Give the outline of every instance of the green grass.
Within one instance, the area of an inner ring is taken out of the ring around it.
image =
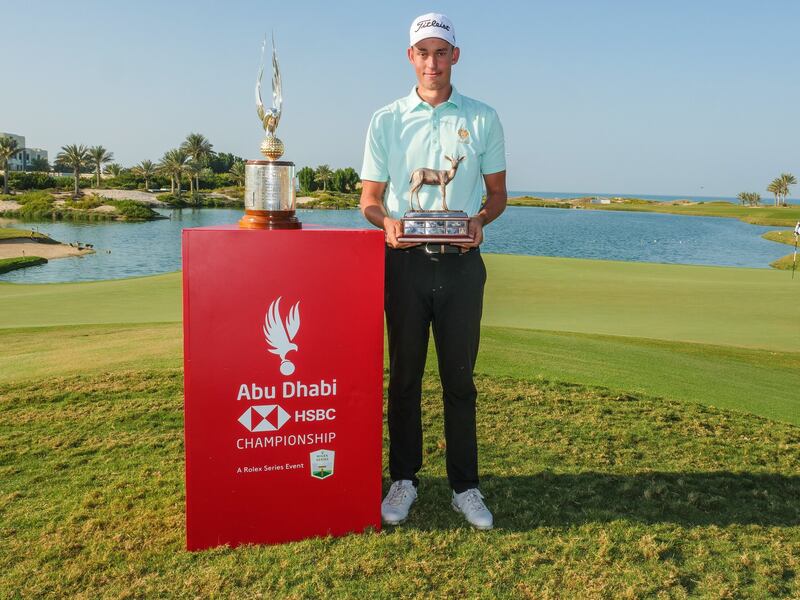
[[[0,285],[0,398],[0,597],[60,597],[475,598],[800,598],[800,362],[796,289],[784,272],[527,257],[486,256],[489,274],[477,380],[482,489],[497,518],[494,532],[473,532],[449,507],[440,394],[431,353],[424,383],[424,458],[419,499],[406,525],[379,533],[307,540],[291,544],[185,553],[180,274],[87,284]]]
[[[768,240],[793,246],[796,241],[793,230],[776,230],[765,232],[761,237]]]
[[[509,199],[509,205],[568,207],[572,204],[583,209],[621,211],[652,212],[696,216],[704,216],[737,218],[751,224],[774,226],[793,226],[800,218],[800,206],[791,205],[786,207],[763,206],[755,207],[738,205],[727,202],[693,202],[685,204],[671,204],[663,202],[637,199],[628,199],[622,202],[616,202],[609,204],[592,203],[588,200],[568,202],[529,197],[522,197]]]
[[[491,376],[504,376],[532,381],[551,380],[606,387],[617,393],[643,394],[745,412],[800,426],[800,352],[790,353],[647,339],[547,331],[483,327],[477,371]]]
[[[0,274],[14,270],[44,264],[48,262],[45,258],[33,256],[25,256],[19,257],[4,258],[0,259]]]
[[[800,403],[796,391],[800,386],[800,354],[622,337],[502,328],[485,326],[483,330],[477,372],[490,376],[501,376],[538,383],[542,381],[561,381],[608,388],[615,393],[643,394],[745,412],[800,426]],[[142,324],[51,327],[0,330],[0,361],[3,365],[1,382],[20,383],[69,376],[77,371],[94,375],[128,369],[180,368],[182,361],[182,330],[178,323],[146,323]],[[436,373],[435,350],[431,344],[427,366],[428,373]]]
[[[0,240],[17,239],[23,239],[25,240],[36,239],[44,241],[52,240],[47,235],[29,230],[0,227]]]
[[[29,285],[0,283],[0,303],[6,306],[13,305],[15,309],[0,311],[0,328],[33,327],[56,325],[118,323],[143,323],[180,321],[182,306],[180,272],[149,277],[86,283],[50,284],[39,284]]]
[[[636,263],[560,258],[487,255],[488,279],[483,323],[491,326],[601,334],[790,351],[799,350],[796,323],[800,321],[800,305],[795,301],[798,289],[784,273],[768,270]],[[177,321],[181,319],[180,274],[176,273],[153,277],[77,284],[22,285],[0,284],[0,304],[12,303],[14,311],[0,311],[0,328],[95,323],[131,323]]]
[[[800,305],[796,301],[799,288],[783,273],[766,269],[749,269],[640,263],[558,258],[487,255],[488,278],[483,324],[492,326],[625,336],[788,351],[800,350],[797,324],[800,320]]]
[[[420,497],[406,525],[379,533],[307,540],[293,544],[184,552],[182,382],[180,369],[164,368],[65,377],[0,387],[0,515],[0,597],[141,598],[145,597],[388,598],[688,598],[794,598],[800,594],[797,577],[800,548],[800,429],[745,415],[571,385],[523,382],[497,377],[480,377],[479,432],[483,491],[495,513],[497,528],[490,532],[472,532],[450,508],[445,474],[440,392],[435,382],[426,377],[424,395],[425,465],[421,473]]]

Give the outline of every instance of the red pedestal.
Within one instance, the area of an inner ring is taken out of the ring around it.
[[[380,231],[309,228],[295,231],[242,230],[235,226],[186,229],[183,233],[186,496],[187,548],[192,551],[225,544],[276,543],[323,535],[340,535],[380,527],[383,337],[383,235]]]

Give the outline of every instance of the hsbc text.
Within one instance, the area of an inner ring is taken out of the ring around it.
[[[309,422],[331,420],[335,420],[336,416],[336,410],[332,408],[328,409],[310,409],[298,411],[295,411],[294,416],[294,420],[297,422]]]

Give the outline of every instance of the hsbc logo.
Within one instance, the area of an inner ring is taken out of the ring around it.
[[[238,421],[251,432],[278,431],[291,417],[284,409],[277,405],[262,405],[260,406],[252,406],[246,409],[244,413],[239,417]]]

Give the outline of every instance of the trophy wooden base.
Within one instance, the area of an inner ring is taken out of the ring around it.
[[[288,229],[301,229],[302,225],[295,215],[295,210],[274,211],[246,209],[245,214],[239,222],[239,227],[245,229],[287,230]]]
[[[473,237],[467,234],[469,219],[464,211],[408,211],[402,219],[403,233],[397,240],[402,243],[469,243],[474,241]]]

